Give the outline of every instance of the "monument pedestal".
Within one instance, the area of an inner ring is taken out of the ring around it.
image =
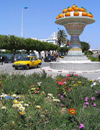
[[[85,71],[96,70],[100,70],[100,62],[92,62],[89,60],[88,59],[85,55],[83,55],[80,42],[79,37],[79,35],[83,32],[84,28],[87,24],[91,24],[95,22],[94,18],[90,17],[92,18],[86,16],[82,16],[82,12],[78,12],[80,13],[79,16],[74,16],[74,11],[72,11],[71,14],[71,16],[60,18],[55,21],[56,24],[62,25],[66,28],[67,32],[71,37],[70,39],[69,50],[67,56],[64,57],[64,59],[59,59],[59,61],[57,62],[50,62],[50,68],[57,70],[63,70],[80,71]]]

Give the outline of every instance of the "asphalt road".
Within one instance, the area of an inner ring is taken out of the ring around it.
[[[13,63],[4,63],[2,66],[0,63],[0,73],[9,73],[10,74],[14,73],[17,74],[15,73],[26,74],[31,74],[35,72],[35,73],[39,73],[43,71],[42,70],[43,68],[45,70],[48,75],[52,75],[52,77],[54,77],[60,74],[64,75],[68,74],[65,72],[61,72],[49,71],[50,69],[49,65],[50,67],[50,63],[48,62],[43,62],[41,66],[41,68],[37,68],[35,67],[28,70],[15,70],[12,66]],[[97,80],[98,78],[99,76],[100,78],[100,72],[98,73],[79,73],[79,75],[83,76],[89,79]],[[44,68],[49,68],[47,69]]]

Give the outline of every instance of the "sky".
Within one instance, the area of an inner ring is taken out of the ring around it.
[[[14,35],[20,37],[21,37],[21,33],[22,17],[22,10],[24,7],[28,7],[28,9],[24,9],[23,12],[23,37],[25,38],[29,38],[31,37],[41,39],[48,39],[51,35],[53,32],[58,31],[58,28],[65,31],[67,35],[67,38],[70,39],[70,35],[67,32],[64,26],[56,24],[55,22],[56,18],[57,15],[62,12],[63,9],[73,5],[74,4],[80,7],[81,8],[82,7],[86,8],[88,13],[90,12],[93,14],[95,21],[95,23],[87,25],[84,29],[83,33],[80,36],[80,41],[83,41],[89,43],[91,49],[100,49],[100,15],[99,11],[100,7],[100,0],[0,0],[0,35]]]

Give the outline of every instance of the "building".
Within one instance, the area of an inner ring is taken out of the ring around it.
[[[51,43],[57,45],[57,32],[54,32],[48,39],[44,39],[32,38],[32,39],[41,41],[42,42],[46,42]]]

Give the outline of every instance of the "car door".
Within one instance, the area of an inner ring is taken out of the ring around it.
[[[30,59],[31,63],[31,67],[35,66],[34,65],[34,61],[33,57]]]
[[[35,57],[33,57],[34,61],[34,66],[37,66],[38,64],[38,59]]]

